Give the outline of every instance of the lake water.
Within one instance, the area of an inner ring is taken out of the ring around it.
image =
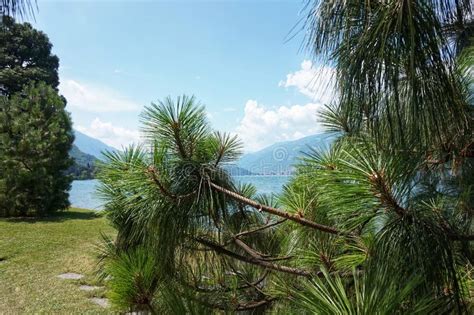
[[[73,181],[70,193],[70,201],[72,206],[82,208],[97,210],[102,210],[102,202],[96,193],[96,187],[98,184],[98,180],[76,180],[78,181]],[[243,183],[251,183],[256,186],[259,193],[280,193],[283,185],[287,183],[291,176],[239,176],[234,178]]]

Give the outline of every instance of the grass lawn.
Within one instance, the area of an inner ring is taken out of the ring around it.
[[[91,211],[71,208],[70,210],[53,216],[37,219],[0,219],[0,314],[49,313],[111,313],[110,309],[105,309],[91,302],[88,298],[95,297],[103,297],[105,289],[88,292],[82,291],[78,287],[83,284],[96,285],[93,274],[96,265],[94,248],[100,238],[100,232],[110,234],[114,232],[103,216]],[[68,272],[83,274],[85,277],[79,280],[60,280],[57,275]]]

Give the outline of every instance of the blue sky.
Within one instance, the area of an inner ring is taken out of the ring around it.
[[[34,26],[47,34],[54,47],[53,51],[60,59],[60,90],[68,100],[68,109],[72,114],[75,128],[116,147],[139,141],[139,114],[144,106],[169,95],[194,94],[206,107],[210,121],[215,129],[238,133],[244,142],[247,151],[253,151],[278,141],[294,139],[321,131],[317,118],[317,112],[328,96],[321,92],[321,83],[314,84],[315,73],[328,74],[331,70],[310,63],[308,53],[300,49],[303,42],[303,32],[288,41],[288,34],[303,16],[303,1],[134,1],[40,1]]]

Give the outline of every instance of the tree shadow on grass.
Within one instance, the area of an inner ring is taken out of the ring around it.
[[[73,209],[68,209],[68,210],[50,214],[46,216],[36,217],[22,217],[4,218],[0,218],[2,220],[9,222],[34,223],[39,222],[62,222],[70,220],[91,220],[100,218],[104,215],[98,212],[92,211],[81,210]]]

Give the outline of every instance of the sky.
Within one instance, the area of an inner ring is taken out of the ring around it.
[[[255,151],[276,142],[296,139],[323,131],[317,114],[331,98],[330,80],[332,69],[311,61],[311,54],[303,48],[304,32],[295,31],[304,16],[304,1],[295,0],[291,1],[183,1],[63,1],[39,0],[35,21],[30,21],[36,28],[45,32],[53,45],[53,51],[60,59],[60,93],[66,97],[73,121],[74,128],[119,149],[140,140],[140,114],[145,106],[169,96],[174,97],[184,94],[193,95],[205,106],[209,121],[214,129],[238,134],[247,152]]]

